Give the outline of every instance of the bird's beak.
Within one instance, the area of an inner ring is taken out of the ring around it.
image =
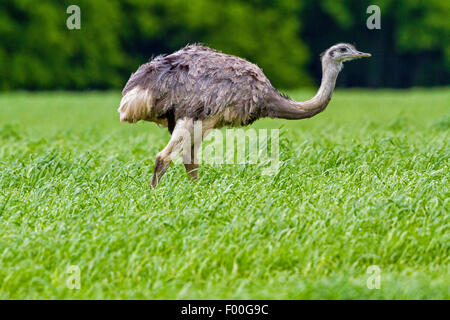
[[[371,54],[369,53],[360,52],[358,51],[356,55],[358,57],[371,57]]]

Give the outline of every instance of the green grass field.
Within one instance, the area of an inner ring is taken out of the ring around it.
[[[172,165],[156,190],[150,188],[154,157],[170,139],[167,131],[149,123],[120,124],[117,111],[120,93],[3,93],[0,99],[0,299],[78,299],[82,298],[179,299],[397,299],[450,298],[449,167],[450,89],[416,90],[405,91],[371,90],[337,90],[326,112],[311,119],[298,121],[260,120],[252,126],[258,128],[281,128],[280,171],[273,175],[262,175],[258,165],[202,165],[199,180],[192,182],[187,178],[182,164]],[[372,290],[367,287],[367,268],[373,265],[380,267],[381,288]],[[74,265],[80,268],[80,289],[69,289],[67,283],[71,278],[67,268]],[[295,99],[309,99],[314,92],[290,92]]]

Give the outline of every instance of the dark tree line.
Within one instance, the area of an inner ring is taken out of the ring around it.
[[[226,52],[244,57],[258,64],[277,87],[290,88],[317,83],[321,76],[319,53],[336,42],[352,42],[361,50],[373,53],[370,62],[349,64],[339,78],[338,86],[395,87],[428,86],[448,85],[450,76],[450,2],[438,0],[379,1],[353,0],[292,1],[288,0],[250,0],[246,1],[228,0],[98,0],[70,1],[48,0],[2,0],[0,6],[0,90],[22,89],[39,90],[62,89],[120,89],[131,73],[153,55],[172,52],[188,43],[201,42]],[[381,30],[369,30],[366,26],[366,8],[373,3],[381,8]],[[66,7],[76,3],[81,8],[81,30],[68,30]]]

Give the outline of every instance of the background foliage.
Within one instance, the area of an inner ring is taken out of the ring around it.
[[[320,78],[319,53],[334,43],[342,41],[355,43],[357,47],[374,55],[370,63],[358,63],[347,66],[338,83],[339,86],[397,87],[448,85],[450,76],[450,2],[438,0],[421,1],[367,0],[318,1],[260,0],[239,1],[235,0],[210,1],[206,0],[124,0],[68,1],[46,0],[2,0],[0,6],[0,90],[23,89],[37,90],[60,89],[117,89],[122,87],[131,73],[153,55],[172,52],[188,43],[201,42],[228,53],[245,57],[262,67],[275,86],[286,88],[316,84]],[[366,9],[371,3],[381,7],[381,30],[367,30],[366,25]],[[81,9],[81,30],[66,29],[67,7],[71,4],[78,4]]]

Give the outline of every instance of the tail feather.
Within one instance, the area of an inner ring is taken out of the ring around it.
[[[150,117],[152,109],[153,104],[151,92],[149,90],[141,88],[137,86],[126,93],[123,97],[120,104],[118,111],[120,114],[120,122],[126,122],[135,123],[140,120],[144,120]]]

